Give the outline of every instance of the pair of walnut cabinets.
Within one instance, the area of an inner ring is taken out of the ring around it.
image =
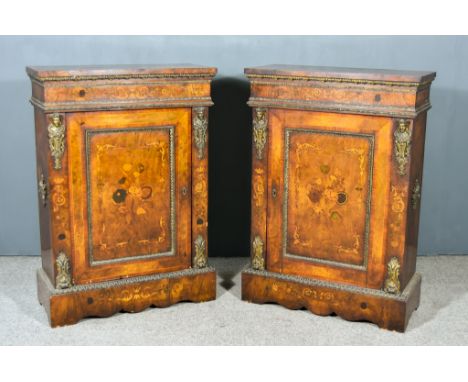
[[[257,303],[275,302],[292,309],[305,308],[319,315],[337,314],[346,319],[371,321],[386,329],[404,331],[412,311],[418,307],[421,278],[415,271],[425,132],[430,86],[436,73],[272,65],[244,70],[251,83],[250,105],[253,109],[251,228],[251,266],[242,272],[242,299]],[[163,67],[27,67],[32,83],[35,114],[41,231],[42,267],[37,273],[39,299],[47,311],[52,326],[71,324],[86,316],[107,316],[119,311],[140,311],[149,306],[165,307],[179,301],[207,301],[216,298],[215,270],[207,266],[208,107],[212,105],[209,85],[217,69],[190,65]]]

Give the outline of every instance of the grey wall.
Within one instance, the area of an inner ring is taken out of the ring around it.
[[[30,84],[24,70],[25,65],[109,64],[189,62],[219,67],[219,75],[213,85],[213,97],[216,105],[210,112],[210,255],[244,255],[248,254],[250,150],[250,115],[245,103],[249,95],[248,84],[242,77],[243,67],[273,63],[426,70],[438,71],[431,93],[433,108],[429,113],[426,143],[419,249],[419,254],[468,254],[468,122],[468,37],[310,37],[306,36],[296,37],[120,37],[0,37],[0,114],[1,118],[0,137],[0,255],[19,254],[34,255],[39,253],[39,239],[35,166],[35,152],[32,108],[28,101],[30,94]]]

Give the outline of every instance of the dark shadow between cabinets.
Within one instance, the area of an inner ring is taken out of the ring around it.
[[[209,257],[222,257],[249,256],[250,216],[250,187],[251,165],[251,112],[247,104],[250,92],[247,79],[230,77],[212,80],[212,98],[215,105],[209,109],[209,251]]]

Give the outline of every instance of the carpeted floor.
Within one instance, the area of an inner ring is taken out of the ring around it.
[[[240,301],[240,272],[248,262],[247,258],[221,258],[210,259],[210,263],[218,270],[218,295],[216,301],[198,304],[183,303],[162,309],[153,308],[137,314],[120,313],[108,318],[85,319],[73,326],[53,329],[49,327],[44,309],[38,304],[36,296],[35,271],[40,265],[40,257],[0,257],[0,345],[457,345],[468,345],[468,256],[435,256],[418,258],[418,271],[423,277],[421,305],[413,315],[405,334],[382,330],[373,324],[348,322],[338,317],[319,317],[307,311],[291,311],[275,304],[257,305]]]

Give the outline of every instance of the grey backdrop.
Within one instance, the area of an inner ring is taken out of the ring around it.
[[[165,63],[188,62],[218,67],[219,73],[213,84],[214,107],[210,111],[210,256],[244,256],[248,254],[250,175],[250,113],[245,103],[249,95],[248,84],[243,78],[243,67],[276,63],[425,70],[437,71],[437,76],[432,88],[431,99],[433,107],[429,113],[426,143],[419,249],[419,254],[468,254],[468,125],[468,37],[408,37],[404,36],[366,37],[249,36],[83,37],[0,37],[0,118],[0,255],[37,255],[39,251],[39,240],[33,120],[33,109],[29,103],[30,85],[24,69],[28,65]]]

